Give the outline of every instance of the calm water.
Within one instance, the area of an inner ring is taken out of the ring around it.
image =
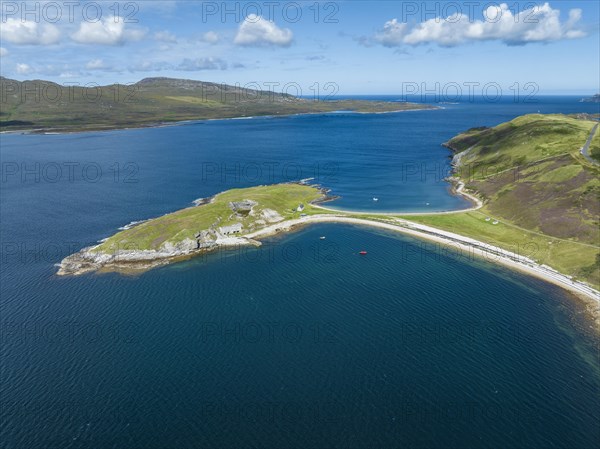
[[[110,274],[57,279],[54,265],[65,255],[111,234],[121,225],[188,206],[191,200],[230,188],[312,177],[342,197],[335,206],[359,210],[458,210],[466,204],[449,194],[441,176],[447,169],[448,153],[439,143],[472,126],[496,124],[527,112],[597,112],[597,105],[577,103],[578,98],[543,98],[536,104],[448,104],[444,110],[375,115],[337,114],[206,122],[168,128],[47,136],[2,135],[1,241],[1,448],[364,447],[439,447],[586,448],[600,445],[600,367],[597,337],[590,335],[583,306],[556,288],[480,260],[442,254],[435,246],[402,236],[342,225],[318,225],[268,242],[261,248],[213,254],[132,277]],[[367,258],[355,253],[368,248]]]

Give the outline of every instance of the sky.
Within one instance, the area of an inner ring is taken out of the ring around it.
[[[597,1],[501,2],[453,1],[307,1],[266,1],[249,2],[173,1],[106,2],[46,1],[39,2],[1,1],[0,33],[0,74],[17,80],[44,79],[64,84],[106,84],[135,82],[148,77],[174,77],[232,84],[293,94],[327,96],[334,94],[399,94],[432,92],[476,94],[500,92],[504,95],[557,94],[592,94],[600,92],[600,7]]]

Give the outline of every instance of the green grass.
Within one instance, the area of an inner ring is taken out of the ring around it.
[[[447,145],[458,153],[470,149],[463,157],[461,161],[461,176],[476,180],[483,179],[502,171],[543,159],[567,153],[577,152],[586,141],[595,122],[590,120],[583,120],[559,114],[551,115],[532,114],[516,118],[511,121],[492,128],[470,130],[450,140]]]
[[[101,86],[97,88],[65,87],[50,82],[38,80],[22,82],[0,78],[0,90],[5,93],[0,100],[0,129],[5,130],[34,129],[50,129],[60,131],[74,131],[142,126],[179,121],[269,115],[285,115],[350,110],[360,112],[384,112],[415,109],[431,108],[431,106],[405,103],[355,100],[317,101],[280,94],[196,81],[161,78],[145,79],[131,86],[119,85]],[[52,100],[60,95],[60,99]]]
[[[241,222],[244,227],[243,235],[257,229],[262,226],[256,224],[256,220],[260,219],[259,212],[265,209],[270,209],[276,211],[285,219],[298,218],[301,212],[291,210],[297,208],[300,203],[304,204],[306,208],[302,213],[318,214],[324,212],[311,207],[309,203],[322,197],[320,190],[313,187],[296,184],[279,184],[270,186],[263,186],[241,189],[234,189],[218,194],[211,203],[184,209],[151,220],[138,225],[130,229],[119,232],[97,247],[96,251],[110,253],[124,249],[147,250],[158,250],[166,242],[175,244],[186,239],[193,239],[200,231]],[[259,204],[253,208],[258,216],[237,217],[229,207],[231,201],[253,200]]]
[[[589,149],[589,153],[592,158],[599,162],[600,162],[600,129],[598,129],[592,141]]]
[[[165,100],[171,100],[178,101],[186,103],[199,104],[206,106],[220,106],[220,103],[214,100],[210,100],[208,99],[190,96],[164,96]]]
[[[547,265],[563,273],[588,282],[597,288],[600,286],[600,276],[597,265],[597,259],[600,252],[600,247],[568,241],[517,228],[498,217],[492,217],[490,221],[484,221],[489,216],[485,212],[475,211],[464,213],[446,214],[442,215],[406,216],[401,218],[476,239],[485,243],[505,249],[521,256],[530,258],[539,263]],[[497,225],[492,224],[494,220],[500,221]]]
[[[561,166],[555,169],[541,174],[538,179],[541,182],[550,182],[552,183],[563,182],[573,178],[583,171],[583,167],[579,165],[574,164],[568,165]]]

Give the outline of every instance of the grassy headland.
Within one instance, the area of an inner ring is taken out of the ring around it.
[[[321,210],[313,207],[312,203],[329,199],[319,187],[300,184],[279,184],[229,190],[198,202],[196,206],[184,209],[156,218],[130,225],[98,245],[84,249],[62,260],[58,274],[78,274],[105,269],[117,271],[144,270],[221,247],[261,244],[252,237],[261,233],[276,233],[283,229],[287,229],[310,215],[324,214]]]
[[[404,217],[410,220],[471,237],[490,244],[516,251],[552,268],[598,287],[600,283],[600,179],[600,169],[586,160],[580,152],[596,122],[562,115],[543,115],[535,114],[521,117],[493,128],[475,128],[457,136],[445,144],[454,151],[455,174],[465,183],[468,190],[481,198],[485,202],[481,210],[464,213]],[[591,147],[599,143],[597,131]]]
[[[209,203],[191,207],[150,220],[116,234],[97,247],[93,251],[113,254],[117,251],[127,249],[159,251],[167,245],[176,246],[191,240],[195,246],[198,234],[205,230],[214,235],[209,239],[216,239],[220,229],[237,224],[242,224],[241,232],[234,234],[239,237],[252,233],[271,224],[299,217],[313,209],[310,203],[325,197],[318,188],[299,184],[280,184],[274,185],[230,190],[219,194],[212,198]],[[255,203],[249,211],[235,211],[232,204],[245,201]],[[301,204],[305,208],[301,211],[297,210]],[[317,208],[311,213],[320,213]]]
[[[131,85],[115,85],[87,87],[67,87],[47,81],[37,80],[21,82],[0,77],[0,130],[83,131],[148,126],[179,121],[309,113],[319,113],[343,110],[367,113],[388,112],[418,109],[432,109],[432,106],[408,103],[354,100],[327,100],[323,98],[313,100],[280,93],[198,81],[164,78],[148,78]]]

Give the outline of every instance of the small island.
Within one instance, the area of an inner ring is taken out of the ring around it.
[[[315,207],[316,203],[331,199],[323,189],[301,183],[288,183],[230,190],[207,199],[197,200],[195,206],[129,226],[96,246],[85,249],[63,260],[58,275],[77,274],[99,270],[143,270],[215,249],[245,245],[260,245],[256,238],[274,234],[288,229],[308,216],[326,212]]]

